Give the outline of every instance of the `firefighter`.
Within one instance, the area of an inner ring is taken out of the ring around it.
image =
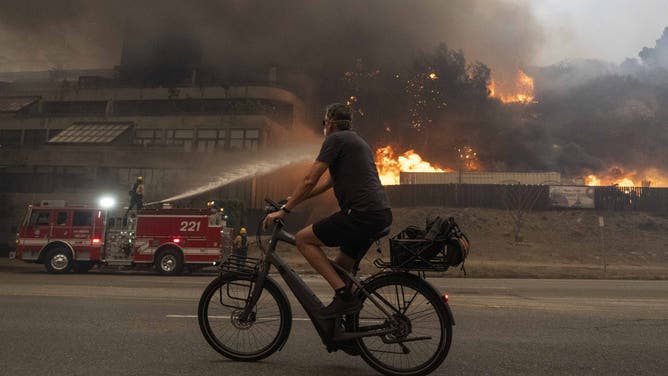
[[[214,226],[218,226],[224,223],[223,219],[224,213],[224,208],[220,208],[218,204],[214,201],[208,201],[207,206],[209,210],[209,225]]]
[[[247,232],[245,227],[242,227],[234,241],[234,254],[239,258],[239,264],[243,264],[247,256],[248,245]]]
[[[137,211],[139,211],[143,208],[143,195],[144,191],[143,178],[142,176],[138,176],[136,181],[129,192],[130,200],[130,204],[126,212],[125,216],[126,218],[128,214],[135,206]]]

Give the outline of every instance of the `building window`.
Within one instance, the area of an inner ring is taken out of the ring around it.
[[[135,136],[134,143],[140,145],[148,146],[152,145],[161,144],[163,140],[163,129],[136,129],[135,132]]]
[[[41,145],[45,143],[48,139],[46,130],[25,130],[24,133],[24,143],[23,141],[24,146],[32,147],[36,147]]]
[[[183,145],[185,151],[189,151],[192,149],[194,134],[194,130],[190,129],[166,129],[165,143],[168,145]]]
[[[92,122],[77,122],[72,125],[55,136],[50,138],[48,143],[53,144],[82,143],[88,143],[107,144],[112,142],[124,133],[131,127],[131,123]]]
[[[0,130],[0,145],[5,146],[17,146],[21,144],[21,130]]]
[[[227,134],[225,129],[198,129],[197,134],[197,150],[200,152],[211,152],[218,149],[222,149],[225,147],[226,137]]]
[[[107,101],[64,101],[60,102],[50,101],[44,101],[42,104],[42,111],[45,115],[54,116],[91,115],[104,115],[106,110]]]
[[[232,129],[230,132],[230,149],[242,149],[246,150],[255,151],[258,149],[260,136],[260,129]]]

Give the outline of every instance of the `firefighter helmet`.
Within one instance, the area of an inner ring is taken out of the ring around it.
[[[138,176],[137,179],[137,180],[141,180],[139,181],[143,180],[143,177],[142,176]]]
[[[243,235],[247,234],[247,231],[245,227],[242,227],[240,230],[240,234]]]

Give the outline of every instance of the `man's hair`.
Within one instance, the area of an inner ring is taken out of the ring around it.
[[[336,128],[339,130],[348,130],[352,128],[353,113],[350,107],[344,104],[340,103],[334,103],[327,106],[326,111],[326,119],[331,120],[335,123]]]

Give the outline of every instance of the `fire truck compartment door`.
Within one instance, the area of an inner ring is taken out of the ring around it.
[[[52,238],[59,239],[66,239],[72,237],[71,220],[71,212],[64,210],[55,210],[51,213],[55,218],[53,219],[54,225],[52,232]]]

